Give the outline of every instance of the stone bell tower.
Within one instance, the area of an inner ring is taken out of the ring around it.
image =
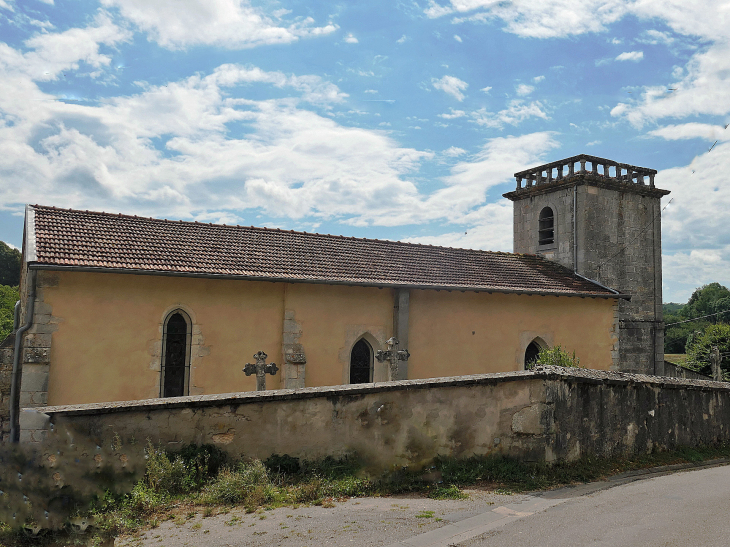
[[[587,155],[578,155],[516,173],[516,190],[503,195],[514,203],[514,252],[541,255],[574,270],[578,274],[631,297],[619,300],[619,352],[617,369],[624,372],[664,375],[663,344],[661,232],[661,214],[660,199],[670,191],[655,188],[654,179],[657,171]]]

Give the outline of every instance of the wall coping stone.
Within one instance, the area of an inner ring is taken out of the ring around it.
[[[346,397],[382,392],[497,384],[505,382],[532,380],[561,380],[570,383],[582,383],[616,385],[644,385],[663,388],[730,392],[730,383],[724,382],[666,377],[597,370],[542,366],[532,370],[485,374],[383,382],[369,384],[328,386],[297,389],[286,389],[165,398],[43,407],[35,409],[47,415],[63,416],[98,415],[125,412],[133,412],[185,408],[195,408],[257,403],[272,401],[297,400],[321,398]]]

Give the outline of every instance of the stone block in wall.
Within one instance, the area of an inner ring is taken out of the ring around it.
[[[47,405],[47,391],[36,391],[32,392],[28,391],[21,391],[19,399],[20,407],[23,408],[30,408],[39,406],[43,406]]]
[[[26,347],[23,351],[23,363],[50,363],[50,348],[47,347],[43,348],[30,347]]]
[[[33,430],[50,429],[50,416],[44,413],[33,409],[22,409],[19,415],[19,424],[21,430]]]
[[[52,334],[48,333],[30,333],[25,336],[24,341],[24,347],[29,348],[47,348],[51,346],[52,340]]]
[[[8,370],[3,370],[0,374],[0,396],[9,393],[11,389],[12,369]]]
[[[12,367],[13,362],[14,348],[2,348],[0,351],[0,366],[6,365],[10,365]]]
[[[22,391],[34,392],[39,391],[48,391],[49,364],[24,364],[22,374]]]

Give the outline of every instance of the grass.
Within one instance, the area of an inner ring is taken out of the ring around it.
[[[486,487],[502,492],[518,492],[547,489],[563,485],[594,481],[623,472],[657,466],[730,457],[730,444],[680,449],[625,458],[586,457],[572,462],[558,462],[552,465],[528,463],[505,457],[477,456],[466,458],[437,458],[428,474],[442,477],[436,484],[421,480],[422,471],[418,473],[401,470],[376,479],[366,477],[356,457],[332,458],[311,462],[285,456],[272,457],[265,461],[251,460],[230,461],[215,447],[188,447],[182,452],[170,453],[148,446],[146,474],[127,495],[107,494],[93,501],[87,513],[96,520],[94,531],[99,540],[123,534],[132,534],[144,528],[155,527],[167,519],[183,525],[201,513],[203,518],[227,513],[237,505],[266,519],[264,512],[277,507],[310,504],[333,508],[334,502],[361,496],[384,496],[407,492],[417,492],[435,499],[461,499],[467,496],[462,489],[471,486]],[[73,545],[77,538],[63,532],[48,532],[38,538],[29,539],[19,530],[0,524],[0,545],[11,547],[30,545]],[[432,518],[431,512],[425,510],[417,518]],[[234,516],[225,523],[235,526],[240,519]]]

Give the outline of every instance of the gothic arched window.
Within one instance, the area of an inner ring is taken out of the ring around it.
[[[350,369],[350,383],[353,384],[367,383],[372,382],[372,375],[373,353],[372,348],[368,342],[364,339],[360,339],[353,347],[351,352]]]
[[[539,217],[538,240],[538,245],[554,244],[554,216],[553,211],[550,207],[546,207],[541,210]]]
[[[185,313],[180,310],[176,310],[170,314],[165,322],[163,332],[163,347],[161,371],[161,397],[169,397],[183,396],[188,394],[190,351],[191,322]]]

